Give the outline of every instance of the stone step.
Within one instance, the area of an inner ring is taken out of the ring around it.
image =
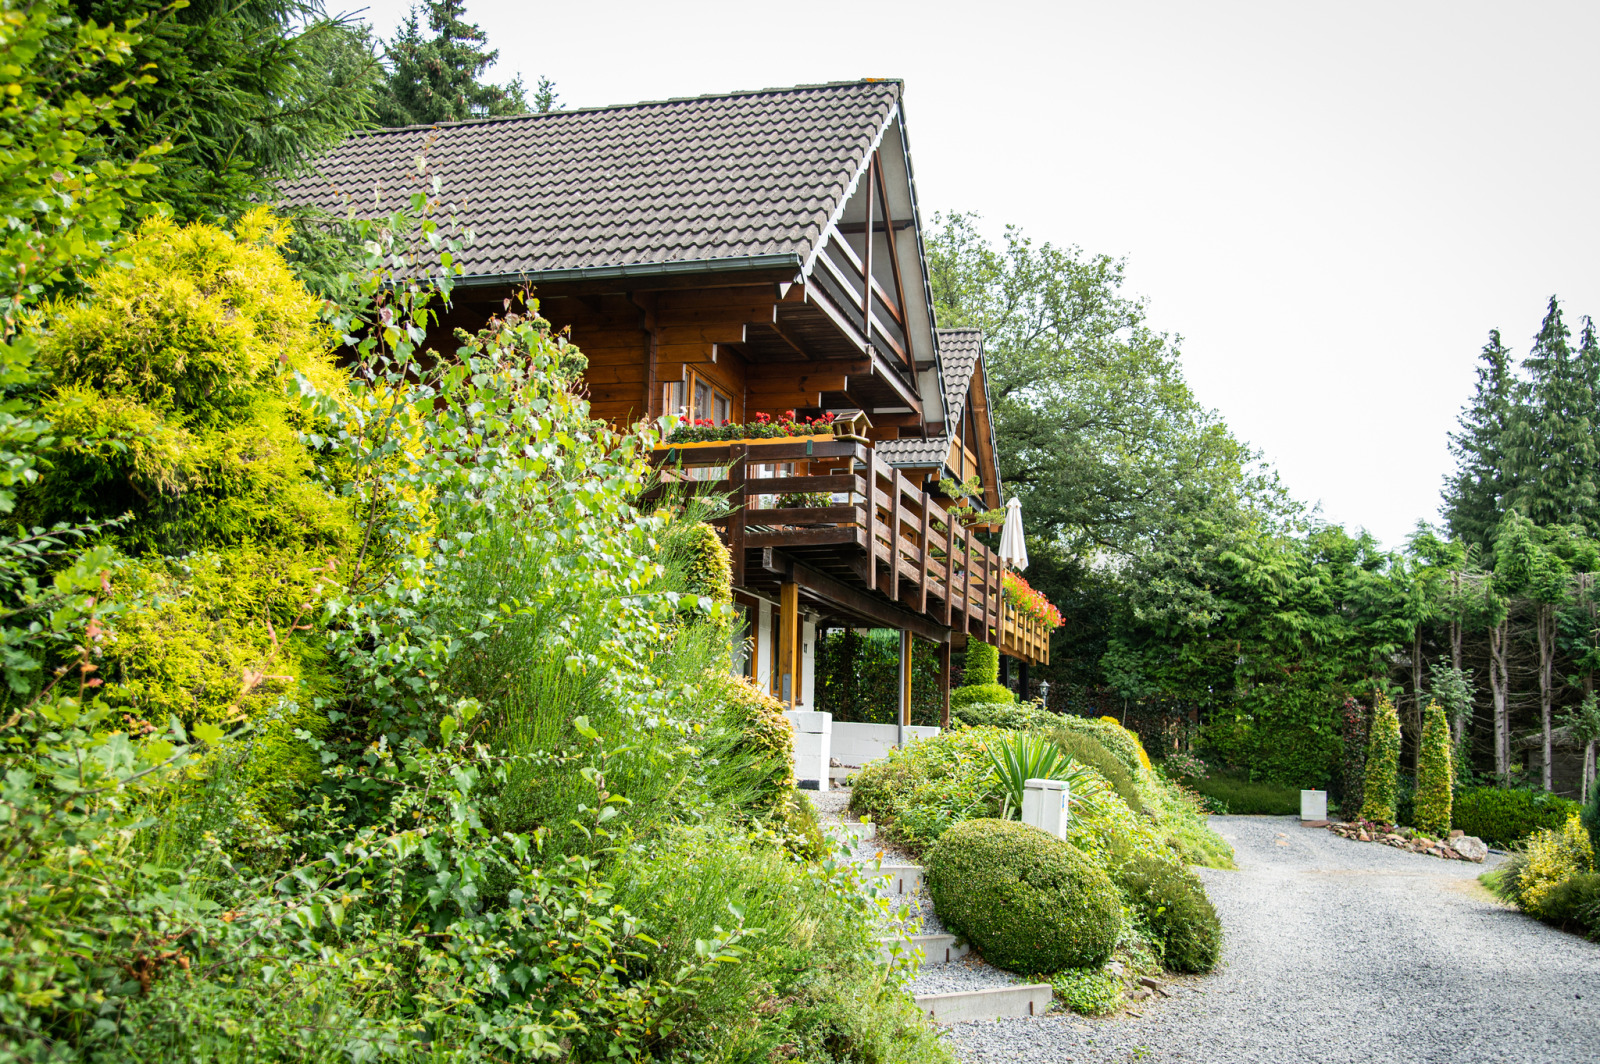
[[[921,889],[923,880],[923,870],[921,866],[907,863],[886,863],[882,864],[877,872],[868,871],[867,876],[882,883],[891,895],[917,894]]]
[[[1041,1016],[1048,1012],[1053,997],[1050,984],[1024,984],[982,990],[936,994],[916,995],[914,999],[923,1012],[933,1020],[944,1023],[973,1020]]]
[[[844,821],[842,825],[846,831],[854,835],[861,840],[868,840],[876,837],[877,825],[873,823],[867,823]]]
[[[945,934],[925,934],[880,939],[882,946],[881,956],[885,963],[892,959],[890,948],[897,942],[905,943],[907,947],[916,947],[922,949],[923,957],[921,967],[928,968],[952,963],[966,956],[970,951],[970,946],[963,944],[958,946],[956,936]]]

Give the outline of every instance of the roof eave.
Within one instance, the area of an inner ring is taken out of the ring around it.
[[[795,252],[703,260],[677,260],[661,262],[529,271],[510,273],[461,276],[454,281],[457,288],[501,287],[520,284],[559,284],[577,282],[624,280],[644,280],[695,275],[778,271],[798,274],[803,266],[801,256]]]

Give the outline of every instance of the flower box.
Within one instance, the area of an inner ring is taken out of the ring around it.
[[[856,437],[839,437],[832,433],[819,434],[706,441],[675,443],[659,443],[653,446],[652,451],[685,450],[700,448],[724,447],[739,444],[770,444],[816,442],[832,442],[838,439],[854,440]]]

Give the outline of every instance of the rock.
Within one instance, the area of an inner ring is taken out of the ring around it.
[[[1465,834],[1463,830],[1459,829],[1452,829],[1449,834],[1449,839],[1453,841],[1454,840],[1463,837]]]
[[[1371,842],[1371,837],[1365,830],[1359,831],[1356,837],[1363,842]]]
[[[1133,1001],[1141,1001],[1151,996],[1152,991],[1145,987],[1141,987],[1130,996]]]
[[[1119,979],[1125,977],[1126,971],[1125,966],[1119,961],[1111,961],[1107,966],[1107,970]]]
[[[1477,837],[1464,835],[1451,841],[1451,848],[1464,859],[1475,862],[1482,863],[1488,855],[1488,847]]]
[[[841,762],[836,758],[830,758],[829,765],[833,768],[843,767]]]

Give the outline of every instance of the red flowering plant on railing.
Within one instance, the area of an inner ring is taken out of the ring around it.
[[[1041,593],[1032,588],[1020,574],[1008,569],[1002,575],[1002,591],[1004,600],[1020,613],[1040,620],[1048,631],[1062,626],[1063,619],[1059,610]]]
[[[671,444],[730,441],[830,434],[834,431],[832,425],[835,415],[827,413],[815,418],[797,419],[793,409],[784,412],[776,418],[764,412],[757,412],[753,421],[742,424],[726,420],[719,423],[709,418],[689,418],[681,420],[663,442]]]

